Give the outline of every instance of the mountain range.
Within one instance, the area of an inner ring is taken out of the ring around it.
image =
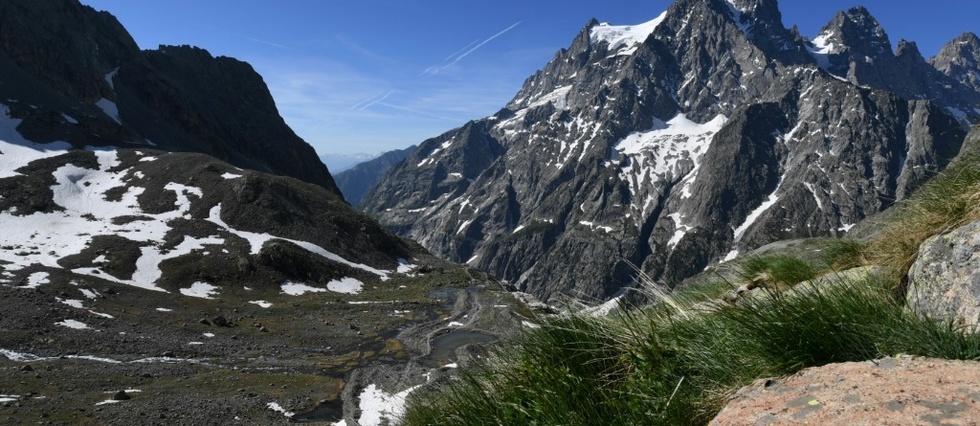
[[[929,61],[923,58],[913,42],[899,40],[896,52],[883,27],[861,6],[840,12],[811,40],[784,26],[776,0],[679,0],[658,17],[640,25],[618,26],[592,21],[543,68],[529,78],[513,99],[498,112],[422,142],[412,154],[386,172],[362,199],[361,207],[391,230],[417,241],[437,255],[487,271],[544,300],[573,299],[601,302],[631,286],[639,271],[668,286],[751,249],[779,239],[843,235],[856,224],[898,202],[957,155],[969,124],[980,116],[980,92],[977,85],[980,40],[971,32],[954,39]]]

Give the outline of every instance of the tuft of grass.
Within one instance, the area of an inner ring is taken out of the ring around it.
[[[556,319],[538,330],[527,333],[515,348],[498,350],[492,360],[476,370],[464,370],[460,376],[411,399],[404,421],[405,425],[446,425],[521,424],[548,425],[705,424],[720,410],[733,392],[759,378],[788,375],[807,367],[903,354],[955,359],[980,359],[980,336],[964,332],[949,323],[938,323],[912,314],[890,295],[891,283],[870,277],[867,281],[822,286],[783,295],[774,293],[738,306],[721,306],[708,312],[683,314],[669,304],[627,312],[617,317],[595,318],[573,316]]]
[[[881,266],[889,277],[900,284],[898,290],[904,283],[908,271],[916,259],[920,246],[930,237],[948,232],[976,220],[980,220],[980,166],[980,158],[960,163],[935,177],[914,193],[912,197],[898,207],[898,215],[895,221],[887,225],[885,231],[867,247],[870,261]]]
[[[825,244],[822,250],[823,256],[823,260],[832,270],[839,271],[853,268],[867,264],[866,253],[868,246],[867,242],[844,238],[831,240]]]
[[[814,266],[794,256],[783,254],[774,254],[748,258],[740,267],[742,275],[750,281],[763,284],[789,287],[816,277],[818,271]]]

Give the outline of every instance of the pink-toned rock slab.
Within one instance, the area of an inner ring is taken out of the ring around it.
[[[980,425],[980,362],[954,361],[925,358],[887,358],[874,361],[842,363],[807,369],[787,378],[760,380],[739,390],[717,417],[711,421],[710,425],[901,425]]]

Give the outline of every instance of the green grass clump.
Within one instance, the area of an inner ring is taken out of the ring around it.
[[[750,281],[765,281],[770,283],[791,286],[815,278],[818,271],[814,266],[794,256],[782,254],[775,254],[747,258],[741,266],[742,275]]]
[[[461,375],[410,400],[405,425],[554,425],[705,424],[717,413],[735,390],[759,378],[788,375],[807,367],[902,354],[954,359],[980,359],[980,336],[963,332],[948,323],[939,323],[913,315],[889,295],[891,283],[871,279],[856,283],[840,283],[789,295],[772,294],[736,306],[720,305],[708,312],[693,312],[660,306],[629,312],[616,317],[596,318],[573,316],[558,319],[528,334],[513,348],[499,350],[490,362],[479,369],[464,371]]]
[[[850,239],[841,238],[832,240],[825,244],[823,248],[823,261],[832,269],[838,271],[844,270],[860,266],[866,263],[865,255],[868,245],[866,242]]]

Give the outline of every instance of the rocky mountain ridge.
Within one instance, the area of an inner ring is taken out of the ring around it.
[[[20,129],[30,140],[40,142],[65,141],[76,147],[93,146],[124,146],[205,153],[239,167],[295,177],[339,193],[326,167],[318,160],[313,148],[295,134],[283,121],[262,78],[246,63],[228,57],[214,57],[205,50],[188,46],[162,46],[157,50],[140,50],[132,38],[113,16],[73,1],[45,0],[26,3],[14,0],[0,1],[0,69],[5,77],[0,84],[0,96],[9,107],[12,116],[24,121]]]
[[[414,239],[438,255],[484,269],[543,299],[574,298],[600,302],[633,283],[633,264],[668,286],[738,253],[778,239],[841,234],[866,217],[887,208],[956,156],[980,94],[949,75],[970,76],[969,72],[931,67],[908,42],[894,55],[883,28],[861,8],[840,13],[812,42],[784,27],[775,0],[679,0],[658,18],[637,26],[613,26],[592,21],[540,71],[530,77],[512,101],[498,113],[426,141],[402,163],[392,168],[365,197],[362,207],[392,230]],[[948,48],[931,61],[937,64],[968,64],[971,49]],[[875,55],[869,63],[854,61],[860,54]],[[901,65],[909,72],[889,74],[888,70]]]

